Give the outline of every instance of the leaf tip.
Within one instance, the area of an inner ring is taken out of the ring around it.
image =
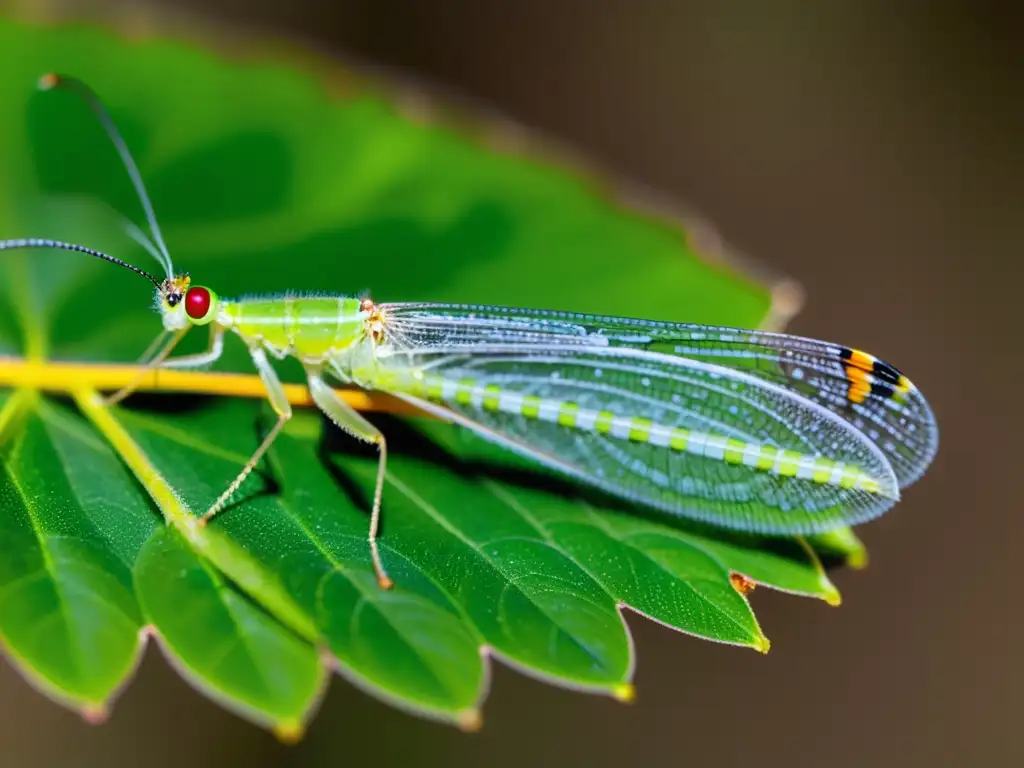
[[[109,716],[109,708],[104,704],[98,702],[93,704],[87,704],[81,707],[80,714],[83,720],[90,725],[100,725],[106,722]]]
[[[481,730],[483,726],[483,720],[481,712],[477,709],[469,709],[458,713],[457,722],[460,729],[465,732],[476,732]]]
[[[283,743],[287,745],[292,745],[298,743],[303,737],[305,733],[305,728],[303,724],[295,721],[284,721],[275,725],[272,730],[276,738]]]
[[[732,586],[741,596],[746,596],[753,592],[757,585],[753,580],[738,572],[732,571],[729,575],[729,579]]]
[[[757,637],[754,640],[752,647],[759,652],[766,655],[770,650],[771,646],[770,640],[763,634],[759,633]]]
[[[842,601],[842,597],[839,591],[829,582],[826,589],[823,594],[823,598],[829,606],[837,607],[841,605]]]
[[[850,551],[847,556],[846,561],[849,567],[855,570],[863,570],[867,568],[869,564],[869,555],[866,547],[861,546]]]
[[[611,692],[612,696],[618,701],[625,704],[630,704],[634,702],[636,698],[636,690],[634,684],[626,682],[618,685],[613,688]]]
[[[822,554],[832,559],[836,559],[855,570],[862,570],[868,566],[869,556],[867,547],[855,534],[850,528],[841,528],[810,537],[807,543],[814,552]]]

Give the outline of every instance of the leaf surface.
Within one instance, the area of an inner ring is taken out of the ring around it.
[[[4,440],[0,449],[0,539],[5,557],[0,558],[0,634],[8,650],[36,685],[94,717],[101,716],[108,700],[132,669],[139,651],[140,615],[132,587],[131,567],[144,539],[157,525],[146,500],[140,497],[132,480],[108,446],[79,417],[24,390],[6,398],[0,418]]]
[[[173,529],[165,528],[153,535],[144,546],[134,567],[134,587],[144,613],[165,650],[182,674],[214,699],[276,729],[282,737],[293,738],[302,733],[305,720],[321,692],[326,674],[312,646],[284,629],[276,620],[223,581],[221,575],[196,555]]]

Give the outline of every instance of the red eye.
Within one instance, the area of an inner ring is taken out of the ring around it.
[[[203,287],[193,287],[188,290],[185,296],[185,310],[188,316],[195,320],[200,320],[204,318],[209,311],[211,303],[211,296],[209,290]]]

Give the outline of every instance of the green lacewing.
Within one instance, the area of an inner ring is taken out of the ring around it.
[[[64,87],[81,94],[114,142],[145,211],[149,234],[130,223],[127,231],[164,269],[161,278],[101,251],[72,243],[40,238],[0,240],[0,248],[57,248],[85,253],[134,271],[152,282],[164,330],[141,358],[150,367],[202,367],[218,359],[229,331],[247,345],[279,420],[238,475],[201,518],[206,523],[223,508],[263,456],[292,412],[271,360],[294,357],[304,366],[312,401],[343,431],[377,446],[379,458],[368,540],[379,584],[391,586],[376,544],[387,459],[385,435],[337,395],[328,380],[387,393],[548,467],[627,500],[722,527],[768,535],[811,534],[868,521],[891,509],[903,489],[921,477],[937,453],[938,429],[931,408],[917,388],[899,370],[866,352],[832,343],[778,333],[547,310],[429,303],[385,303],[342,295],[305,296],[289,294],[230,301],[175,270],[137,166],[114,123],[96,95],[79,80],[49,74],[40,81],[43,88]],[[172,351],[188,330],[205,325],[211,337],[206,352],[171,358]],[[131,385],[110,398],[116,402],[131,393]]]

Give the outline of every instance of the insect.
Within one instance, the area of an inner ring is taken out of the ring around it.
[[[388,393],[533,460],[629,501],[727,528],[769,535],[811,534],[873,519],[891,508],[904,488],[922,476],[937,451],[937,426],[930,407],[916,387],[898,369],[862,351],[827,342],[763,331],[503,307],[414,303],[376,303],[368,298],[290,295],[230,301],[175,270],[136,164],[107,112],[95,94],[78,80],[50,75],[40,81],[45,89],[60,85],[78,92],[99,118],[118,151],[143,206],[152,239],[131,224],[129,232],[164,267],[161,279],[134,265],[82,245],[46,239],[0,240],[0,249],[43,247],[76,251],[117,264],[151,280],[164,331],[142,357],[149,366],[200,367],[218,360],[228,332],[246,344],[278,419],[253,455],[201,519],[205,524],[226,506],[293,414],[271,359],[297,358],[304,367],[312,400],[340,429],[377,447],[379,458],[367,539],[379,584],[391,586],[378,549],[377,534],[388,457],[385,435],[337,395],[327,379]],[[169,357],[180,340],[195,326],[209,329],[209,349],[196,355]],[[131,392],[130,386],[111,397],[115,402]]]

